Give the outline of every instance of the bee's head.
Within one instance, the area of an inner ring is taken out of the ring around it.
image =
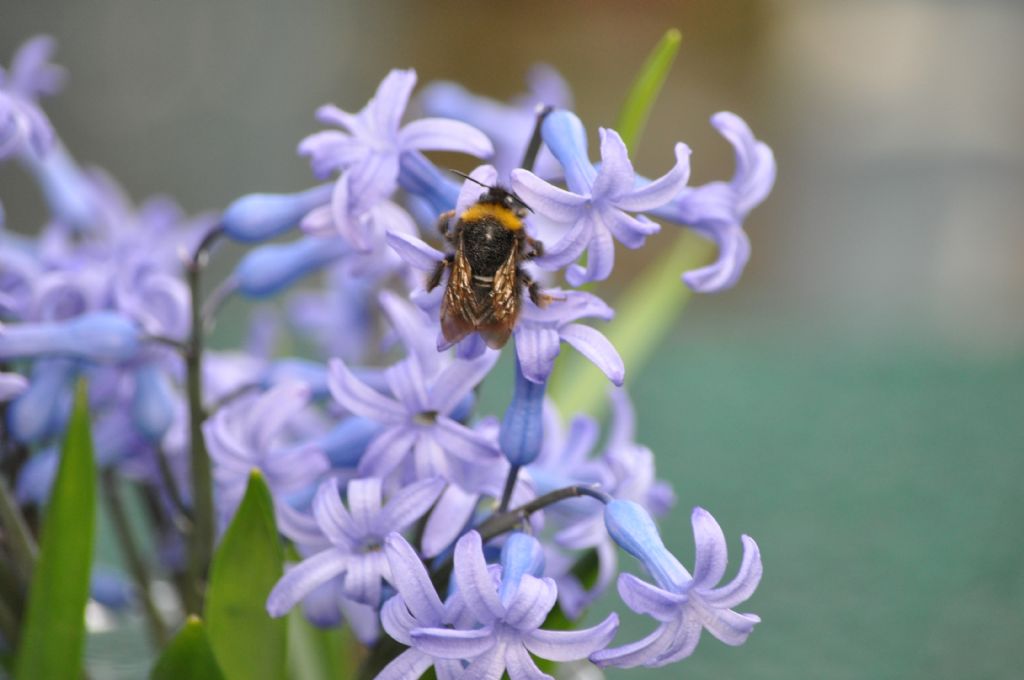
[[[492,186],[487,185],[465,174],[452,169],[452,172],[485,188],[487,190],[479,196],[478,202],[480,203],[501,205],[511,211],[518,217],[522,219],[526,217],[528,212],[533,212],[532,208],[525,203],[518,195],[498,185]]]
[[[518,217],[522,219],[526,217],[528,212],[532,212],[532,209],[520,198],[514,193],[498,186],[488,187],[488,190],[479,197],[479,202],[501,205],[511,211]]]

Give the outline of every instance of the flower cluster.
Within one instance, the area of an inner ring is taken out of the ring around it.
[[[600,666],[662,666],[692,654],[703,628],[728,645],[742,644],[759,618],[732,610],[753,594],[762,572],[757,544],[746,535],[739,575],[722,587],[727,555],[722,531],[707,510],[692,510],[696,563],[691,573],[665,548],[652,518],[670,511],[676,495],[655,473],[655,454],[637,442],[623,359],[599,326],[615,317],[613,307],[583,286],[612,276],[617,245],[638,249],[663,228],[652,217],[693,229],[719,246],[715,263],[683,274],[683,282],[698,292],[718,292],[736,284],[751,251],[743,220],[770,192],[776,170],[771,150],[733,113],[718,113],[711,122],[736,151],[736,172],[730,180],[689,187],[691,150],[679,142],[666,154],[669,170],[652,180],[635,172],[623,139],[614,129],[599,128],[599,163],[589,154],[587,128],[572,110],[568,85],[548,66],[531,72],[531,92],[509,103],[493,101],[448,82],[428,85],[418,103],[428,116],[403,123],[416,83],[415,70],[393,70],[359,112],[325,104],[315,115],[327,127],[297,144],[319,184],[295,193],[243,195],[218,214],[188,218],[167,198],[153,198],[135,207],[106,174],[79,166],[57,138],[38,102],[60,88],[64,73],[49,62],[53,41],[40,37],[24,45],[0,77],[0,159],[16,160],[38,179],[52,216],[35,239],[0,230],[0,400],[6,403],[2,454],[22,504],[45,504],[75,378],[87,376],[101,466],[146,491],[169,573],[186,577],[204,521],[217,536],[232,523],[252,469],[259,469],[271,492],[277,529],[300,557],[267,596],[267,613],[278,618],[299,605],[316,626],[350,625],[361,643],[379,650],[384,634],[407,648],[380,660],[378,678],[417,678],[431,666],[441,678],[546,678],[534,659],[562,662],[588,659]],[[440,324],[452,254],[435,232],[439,214],[454,211],[453,225],[488,191],[479,185],[502,185],[530,210],[521,228],[544,249],[522,267],[543,286],[544,298],[516,291],[521,308],[512,330],[515,387],[504,414],[481,413],[476,390],[493,373],[501,354],[474,332],[451,345]],[[585,414],[561,414],[546,390],[565,343],[607,376],[614,419],[603,443],[600,423]],[[655,584],[626,573],[618,577],[618,594],[629,609],[655,619],[656,630],[640,641],[614,643],[619,620],[614,613],[593,628],[561,631],[544,627],[554,609],[574,620],[615,581],[619,547],[640,561]],[[235,296],[255,300],[286,294],[287,318],[256,314],[245,348],[203,352],[203,338],[225,300]],[[223,238],[247,245],[248,252],[203,304],[198,281],[206,261]],[[437,168],[425,152],[463,153],[477,165],[466,181]],[[301,356],[274,356],[284,333],[306,352]]]

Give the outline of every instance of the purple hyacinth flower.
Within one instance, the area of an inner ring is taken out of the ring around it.
[[[104,362],[128,361],[138,354],[141,344],[141,333],[137,325],[125,316],[112,312],[92,312],[69,320],[49,323],[28,323],[9,326],[0,326],[0,359],[28,358],[52,355]]]
[[[512,171],[512,185],[518,195],[538,213],[554,221],[570,225],[567,233],[555,245],[547,244],[545,255],[537,260],[540,266],[557,269],[572,263],[586,250],[588,254],[586,270],[574,264],[567,272],[566,279],[574,286],[608,278],[614,261],[614,239],[631,249],[639,248],[648,236],[658,231],[659,225],[642,216],[634,217],[627,213],[643,212],[666,204],[685,187],[689,176],[689,148],[681,142],[675,146],[676,165],[662,177],[640,187],[621,136],[613,130],[600,128],[602,162],[599,170],[592,165],[587,154],[586,132],[578,117],[569,112],[560,110],[548,115],[542,126],[543,139],[564,168],[568,190],[554,187],[527,170]]]
[[[597,626],[571,631],[548,631],[540,628],[556,601],[558,589],[551,578],[540,578],[529,572],[539,564],[533,555],[541,549],[503,551],[501,576],[498,584],[485,562],[480,535],[472,530],[456,543],[454,559],[454,576],[458,590],[467,608],[477,620],[477,626],[464,628],[428,627],[411,629],[409,635],[413,648],[433,657],[468,662],[463,678],[498,680],[506,670],[512,680],[551,678],[537,667],[531,656],[561,662],[584,659],[607,646],[618,628],[618,616],[613,613]],[[524,540],[537,541],[522,534]]]
[[[244,495],[251,470],[255,467],[262,472],[273,496],[278,526],[283,534],[299,542],[314,542],[319,534],[311,519],[293,507],[292,501],[317,484],[330,465],[325,453],[314,444],[293,442],[287,436],[287,427],[307,408],[311,395],[309,387],[301,382],[284,382],[257,396],[237,399],[219,410],[203,424],[203,431],[213,466],[213,475],[217,486],[218,516],[222,529],[228,525]]]
[[[15,440],[24,443],[34,443],[44,441],[61,429],[69,412],[73,382],[79,371],[78,362],[70,359],[52,357],[34,362],[28,387],[8,407],[6,424]]]
[[[43,156],[52,148],[55,136],[49,120],[36,103],[40,97],[56,94],[61,88],[65,79],[64,69],[49,62],[55,47],[55,41],[50,36],[36,36],[23,44],[13,56],[10,69],[6,71],[0,67],[0,160],[23,151],[30,151],[32,155]]]
[[[630,574],[619,576],[619,593],[631,610],[654,617],[659,623],[655,631],[637,642],[597,652],[589,658],[599,665],[628,668],[642,665],[654,668],[678,661],[693,653],[704,628],[724,643],[735,646],[744,642],[760,618],[753,614],[737,613],[731,609],[746,600],[754,593],[763,572],[758,546],[750,536],[741,536],[745,552],[737,576],[726,585],[716,587],[726,571],[727,559],[726,541],[719,525],[709,513],[701,508],[694,508],[691,518],[696,546],[695,567],[692,576],[665,547],[649,514],[637,503],[615,500],[606,506],[605,516],[608,531],[621,547],[640,560],[654,577],[659,586],[651,585]]]
[[[454,360],[438,372],[425,371],[414,354],[385,370],[385,378],[392,396],[386,396],[356,377],[341,358],[330,361],[329,384],[333,397],[350,412],[382,425],[381,433],[375,437],[360,460],[359,475],[386,476],[402,466],[405,472],[417,478],[440,476],[468,489],[476,488],[493,470],[490,466],[500,457],[493,442],[452,418],[452,414],[469,393],[489,372],[498,358],[498,352],[489,352],[473,360]]]
[[[306,237],[289,243],[263,245],[250,251],[237,265],[231,277],[232,287],[247,298],[260,299],[277,294],[305,276],[320,270],[351,252],[351,248],[344,242],[338,239],[325,239]]]
[[[220,222],[226,235],[233,240],[245,243],[257,243],[271,239],[284,233],[296,225],[312,210],[329,202],[332,190],[331,185],[325,184],[300,192],[289,194],[271,194],[267,193],[249,194],[236,199],[225,209]]]
[[[382,506],[381,480],[377,478],[353,479],[347,485],[347,509],[342,503],[337,479],[329,478],[322,483],[313,501],[313,513],[317,524],[329,542],[329,547],[307,558],[286,573],[271,591],[267,601],[267,612],[274,617],[283,616],[315,588],[337,577],[343,577],[340,588],[345,598],[373,606],[380,605],[383,581],[391,582],[391,572],[382,548],[385,538],[393,531],[400,531],[420,518],[433,504],[444,487],[444,480],[437,478],[421,480],[403,488]]]
[[[393,70],[384,78],[373,97],[358,114],[348,113],[333,105],[326,105],[317,110],[317,118],[323,123],[335,125],[344,129],[318,132],[305,138],[299,145],[299,153],[309,156],[315,174],[322,179],[336,172],[341,173],[336,182],[331,200],[331,208],[336,228],[358,248],[366,247],[361,232],[360,216],[393,193],[398,187],[401,157],[405,154],[420,151],[455,151],[483,157],[493,154],[492,144],[483,133],[460,121],[432,118],[420,119],[401,127],[401,120],[416,80],[414,70]]]
[[[545,381],[553,369],[555,359],[559,354],[561,342],[566,342],[582,354],[605,374],[612,383],[619,386],[624,382],[625,365],[616,349],[602,333],[590,327],[576,322],[584,318],[596,318],[608,321],[614,316],[614,310],[595,295],[581,291],[552,289],[546,292],[554,299],[547,307],[541,308],[533,304],[527,297],[524,301],[523,312],[514,332],[516,352],[523,369],[523,375],[529,380],[539,383]]]
[[[711,124],[733,145],[736,161],[736,168],[732,179],[727,182],[718,181],[685,190],[666,205],[651,211],[657,216],[686,225],[715,243],[719,252],[715,263],[683,274],[682,279],[693,290],[704,293],[713,293],[731,288],[739,279],[750,254],[750,243],[742,224],[750,211],[762,202],[770,192],[775,181],[777,167],[771,147],[756,138],[747,124],[738,116],[729,112],[720,112],[711,117]]]
[[[572,95],[568,84],[554,68],[545,64],[536,64],[527,72],[528,91],[507,103],[474,94],[455,82],[441,81],[428,84],[419,95],[425,114],[461,120],[481,130],[494,142],[495,150],[493,163],[504,177],[515,168],[519,167],[537,119],[537,105],[548,106],[558,109],[572,109]],[[560,172],[557,162],[546,148],[542,148],[537,159],[535,171],[542,177],[552,177]]]
[[[381,610],[381,622],[388,635],[409,648],[393,660],[376,676],[376,680],[415,680],[433,664],[439,680],[453,680],[464,672],[460,661],[434,657],[412,646],[411,633],[414,628],[469,628],[475,623],[472,613],[468,611],[459,591],[455,591],[442,603],[420,558],[412,547],[400,534],[392,533],[385,540],[385,552],[391,571],[393,584],[397,594],[386,602]]]

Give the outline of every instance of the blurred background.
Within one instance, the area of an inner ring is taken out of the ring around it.
[[[767,572],[748,608],[764,618],[744,648],[729,649],[709,637],[683,666],[608,674],[620,678],[1011,678],[1024,669],[1024,493],[1024,78],[1024,4],[1007,0],[766,1],[497,3],[272,1],[21,3],[6,0],[0,8],[0,54],[5,63],[19,42],[41,31],[55,36],[72,80],[47,109],[73,155],[110,171],[134,197],[170,193],[190,212],[219,208],[250,191],[290,191],[310,186],[309,166],[294,153],[297,141],[317,128],[311,114],[324,101],[358,110],[390,67],[416,67],[422,83],[443,77],[499,99],[522,92],[527,68],[536,61],[552,64],[570,81],[580,115],[590,129],[613,123],[639,65],[667,27],[683,31],[683,46],[634,160],[641,173],[659,174],[669,168],[672,142],[684,140],[693,148],[694,184],[731,175],[732,153],[706,120],[722,108],[741,114],[776,153],[780,175],[772,196],[747,221],[754,256],[738,288],[715,297],[695,298],[649,365],[631,373],[642,441],[656,452],[661,475],[675,483],[680,504],[665,525],[668,544],[687,561],[692,551],[688,509],[700,504],[718,517],[738,558],[740,533],[749,533],[761,544]],[[46,214],[35,188],[14,166],[0,167],[0,191],[11,228],[30,232]],[[95,677],[131,677],[139,655],[96,635],[89,643]],[[660,248],[625,256],[609,298]],[[647,631],[646,622],[628,617],[623,641]]]

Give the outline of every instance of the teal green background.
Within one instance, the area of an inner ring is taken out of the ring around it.
[[[612,673],[620,678],[1017,678],[1024,667],[1024,284],[1024,134],[1024,83],[1017,67],[1024,62],[1024,6],[1011,0],[862,2],[803,0],[620,3],[577,0],[557,3],[356,3],[313,0],[286,6],[269,0],[205,3],[94,2],[7,3],[0,24],[0,56],[32,33],[48,31],[61,41],[57,59],[71,68],[70,88],[47,108],[75,156],[110,170],[136,199],[161,191],[175,195],[190,212],[219,208],[246,191],[292,191],[309,185],[308,165],[293,153],[297,140],[316,129],[311,112],[326,100],[357,109],[390,67],[416,66],[423,81],[451,77],[482,93],[504,98],[521,91],[523,73],[536,60],[553,63],[573,85],[577,109],[591,130],[612,123],[645,53],[670,25],[683,31],[682,50],[634,159],[639,170],[652,176],[669,168],[671,143],[683,139],[693,148],[694,184],[730,175],[732,155],[706,122],[715,110],[740,113],[777,153],[780,177],[771,198],[747,221],[754,254],[738,288],[724,295],[695,298],[647,366],[627,366],[639,414],[639,440],[655,450],[660,474],[677,488],[679,506],[663,523],[667,542],[685,561],[693,558],[688,511],[699,504],[719,519],[735,552],[743,532],[759,541],[765,564],[765,580],[746,608],[764,618],[745,646],[731,650],[708,636],[691,659],[672,668]],[[90,666],[95,678],[138,678],[147,666],[139,621],[121,621],[116,633],[99,633],[90,639]],[[0,192],[12,228],[30,232],[43,215],[37,192],[15,168],[1,167]],[[637,254],[618,248],[616,280],[599,291],[612,299],[663,247],[663,235]],[[226,347],[244,331],[245,306],[230,304],[216,341]],[[508,367],[486,387],[487,403],[500,413],[509,390]],[[624,615],[623,642],[648,631],[649,622]],[[241,250],[228,248],[217,258],[227,268]],[[639,566],[624,556],[622,567],[639,573]]]

